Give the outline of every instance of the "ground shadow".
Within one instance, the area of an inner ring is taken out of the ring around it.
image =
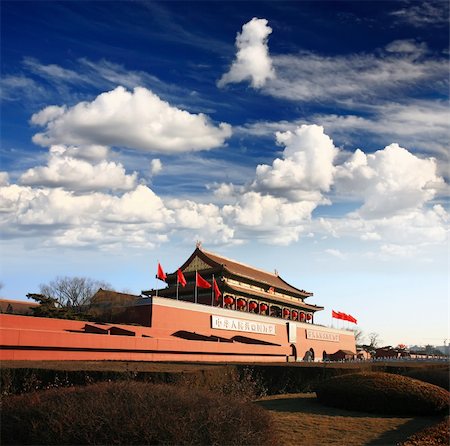
[[[441,419],[441,417],[429,417],[417,416],[412,419],[403,425],[399,426],[395,429],[388,431],[384,433],[377,438],[367,443],[366,446],[385,445],[396,445],[399,441],[403,442],[409,437],[416,433],[433,425],[438,423]]]
[[[268,410],[280,412],[297,413],[304,413],[318,415],[347,417],[358,418],[390,418],[391,416],[373,413],[354,411],[327,406],[320,403],[315,396],[315,394],[302,394],[302,396],[271,399],[257,401],[257,404]],[[395,416],[395,418],[403,418],[402,416]],[[404,418],[411,418],[411,416],[405,416]]]

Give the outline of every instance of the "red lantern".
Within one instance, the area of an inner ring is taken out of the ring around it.
[[[232,305],[234,303],[234,299],[230,296],[228,296],[224,298],[224,303],[227,305]]]
[[[268,308],[269,307],[265,304],[261,304],[260,307],[260,312],[265,312]]]
[[[311,320],[312,319],[312,315],[308,313],[306,316],[307,321],[308,320]]]
[[[290,310],[286,309],[285,309],[283,311],[284,316],[286,316],[286,317],[290,315]]]
[[[302,312],[300,314],[300,321],[303,321],[305,318],[305,314],[306,313]]]
[[[254,310],[257,308],[257,303],[255,302],[250,302],[249,306],[249,310],[253,311]]]
[[[292,312],[292,317],[295,319],[297,319],[298,315],[298,312],[294,310]]]
[[[241,299],[240,298],[237,302],[237,304],[238,308],[242,308],[246,306],[246,304],[245,300]]]

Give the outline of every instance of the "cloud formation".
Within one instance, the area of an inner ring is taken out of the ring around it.
[[[221,184],[216,189],[218,198],[230,201],[233,196],[235,202],[224,205],[223,212],[227,223],[236,230],[236,237],[245,239],[253,237],[277,244],[289,244],[298,240],[302,233],[318,232],[337,237],[357,237],[367,242],[387,242],[394,244],[407,244],[414,240],[417,244],[438,243],[444,239],[447,214],[441,205],[429,207],[444,182],[438,174],[436,160],[432,158],[420,158],[397,144],[391,144],[383,149],[367,154],[358,148],[351,156],[335,147],[320,125],[303,125],[291,131],[276,133],[277,142],[286,146],[282,157],[275,159],[272,165],[259,165],[255,171],[255,178],[245,185]],[[344,201],[352,204],[353,210],[338,218],[314,218],[313,213],[319,205],[336,204]]]
[[[228,72],[223,75],[217,84],[220,88],[232,83],[238,83],[246,80],[250,81],[253,88],[260,88],[264,86],[269,79],[275,78],[275,73],[269,53],[268,46],[268,37],[272,32],[272,28],[268,26],[268,21],[265,19],[254,18],[242,26],[242,32],[237,34],[236,41],[237,52],[236,57]]]
[[[405,7],[391,12],[390,15],[396,18],[400,22],[407,23],[416,27],[439,26],[448,26],[449,20],[449,6],[448,2],[436,1],[437,2],[424,1],[420,1],[410,4],[406,3]]]
[[[337,168],[336,179],[336,187],[339,192],[355,196],[363,200],[363,204],[357,212],[360,216],[368,218],[379,217],[387,217],[404,213],[404,211],[420,208],[427,202],[431,201],[436,194],[436,188],[443,183],[443,179],[436,175],[436,163],[433,158],[421,159],[411,153],[397,144],[391,144],[383,149],[367,155],[359,149],[355,151],[347,162]]]
[[[121,86],[111,91],[101,94],[91,102],[81,102],[72,107],[49,106],[32,116],[31,120],[33,124],[45,127],[44,131],[34,135],[33,142],[42,146],[48,146],[56,144],[75,145],[94,145],[124,147],[149,152],[166,153],[170,154],[191,151],[206,150],[222,146],[232,132],[230,124],[221,123],[217,127],[203,114],[193,114],[177,108],[162,100],[150,90],[138,86],[131,93]]]
[[[278,158],[273,161],[272,165],[258,165],[256,169],[256,177],[252,187],[258,190],[274,194],[294,197],[305,200],[312,196],[314,200],[320,199],[321,191],[328,192],[333,180],[334,166],[333,162],[338,151],[333,142],[324,132],[323,127],[315,125],[303,125],[292,131],[276,132],[276,140],[279,145],[285,146],[283,153],[283,159]]]
[[[74,147],[68,148],[64,146],[52,146],[49,151],[48,166],[40,166],[29,169],[20,176],[19,182],[24,185],[31,186],[62,187],[69,190],[76,191],[123,190],[130,190],[136,187],[137,181],[137,172],[127,176],[124,168],[120,163],[110,162],[103,160],[93,164],[83,159],[77,159],[76,155],[80,155],[80,149]],[[98,146],[81,153],[90,158],[97,157],[99,153],[104,154],[104,148]]]
[[[278,55],[272,58],[277,72],[277,77],[271,80],[263,90],[267,94],[284,99],[301,101],[318,100],[333,102],[351,97],[353,107],[354,101],[375,96],[379,102],[382,98],[388,99],[407,89],[420,85],[424,88],[433,90],[444,91],[447,87],[442,83],[442,79],[446,79],[447,65],[445,60],[421,57],[420,47],[415,46],[415,52],[411,53],[413,49],[411,44],[407,47],[405,41],[401,46],[398,41],[387,54],[376,55],[372,54],[357,54],[342,56],[327,57],[311,52],[303,52],[298,55]],[[394,53],[392,49],[403,50]]]
[[[36,237],[36,242],[41,248],[43,243],[47,246],[69,246],[73,247],[86,246],[108,249],[114,246],[121,248],[155,246],[168,240],[173,233],[186,232],[186,237],[191,241],[195,240],[194,232],[201,236],[204,241],[213,244],[231,241],[234,231],[225,224],[218,207],[213,204],[199,204],[191,201],[170,199],[166,202],[145,185],[139,185],[134,189],[120,195],[113,195],[105,192],[79,193],[58,188],[20,186],[16,184],[0,187],[0,225],[5,238]]]

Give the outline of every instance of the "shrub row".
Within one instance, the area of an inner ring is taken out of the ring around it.
[[[255,444],[262,445],[273,444],[272,423],[269,413],[253,404],[203,390],[196,390],[174,385],[123,381],[111,383],[102,383],[81,387],[54,389],[24,395],[7,397],[3,400],[1,434],[3,444],[70,445],[113,445],[117,444],[138,445],[246,445]]]
[[[99,371],[92,371],[74,370],[68,371],[53,369],[21,368],[0,368],[1,378],[0,387],[3,395],[27,393],[36,390],[91,384],[97,382],[107,381],[126,380],[130,379],[140,381],[158,383],[177,383],[202,388],[210,389],[225,395],[241,395],[243,399],[253,399],[268,394],[275,394],[309,392],[315,391],[318,384],[327,379],[344,374],[355,373],[355,368],[344,368],[340,365],[326,364],[311,364],[306,367],[300,367],[293,365],[266,365],[260,364],[219,366],[203,370],[201,369],[185,372],[127,371],[108,371],[105,363],[105,370]],[[449,375],[448,367],[417,367],[383,366],[379,364],[364,363],[359,366],[359,371],[382,371],[409,376],[448,389]]]
[[[439,387],[409,377],[379,372],[369,372],[367,373],[354,373],[333,378],[319,384],[316,390],[318,400],[327,405],[353,410],[386,414],[411,415],[430,415],[439,414],[449,410],[449,392]]]
[[[408,376],[415,379],[433,384],[450,391],[450,376],[449,372],[448,367],[442,367],[440,368],[425,368],[415,369],[409,370],[404,373],[404,376]]]
[[[442,446],[450,444],[450,417],[445,417],[444,419],[434,425],[419,432],[411,436],[404,442],[399,446]]]

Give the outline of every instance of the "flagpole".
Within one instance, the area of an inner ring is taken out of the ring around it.
[[[211,290],[212,288],[211,295],[211,306],[213,306],[214,298],[214,273],[212,276],[212,283]]]
[[[197,282],[197,271],[196,269],[195,280],[195,303],[197,303],[198,297]]]

